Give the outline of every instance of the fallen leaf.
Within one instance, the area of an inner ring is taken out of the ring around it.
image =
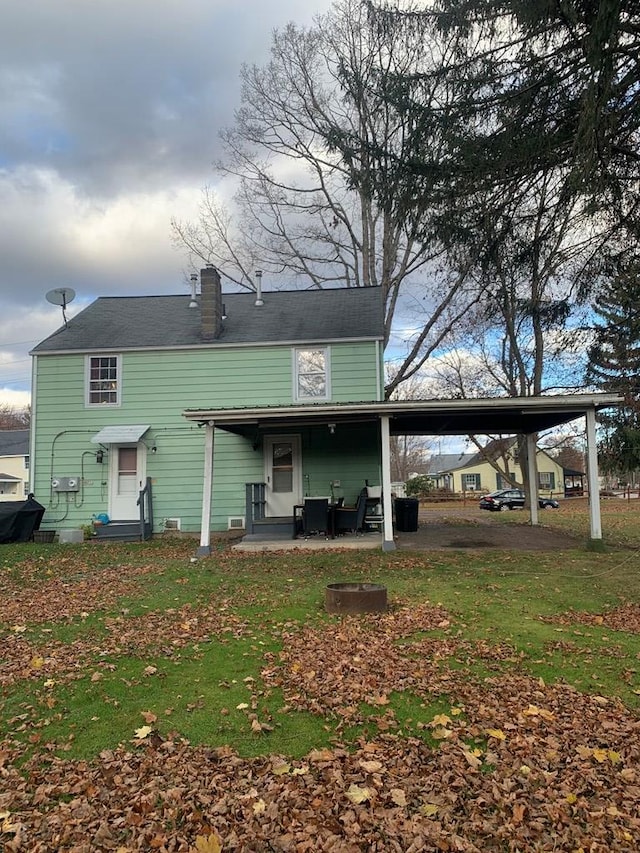
[[[392,801],[398,806],[403,807],[407,807],[407,802],[405,792],[401,789],[397,788],[393,788],[390,793]]]
[[[360,804],[369,800],[372,798],[372,790],[366,787],[361,787],[354,783],[352,783],[346,793],[346,797],[355,804]]]
[[[253,811],[255,815],[258,815],[264,813],[266,809],[266,805],[263,799],[260,799],[253,804]]]
[[[136,738],[140,739],[144,739],[154,730],[150,726],[146,725],[139,728],[135,730],[135,734]]]
[[[423,816],[428,817],[432,817],[437,814],[440,807],[439,805],[433,803],[427,802],[420,806],[419,811]]]
[[[157,722],[157,715],[150,711],[140,711],[141,715],[147,724],[151,724]]]
[[[486,732],[488,735],[499,740],[504,741],[506,737],[505,733],[499,729],[487,729]]]
[[[451,722],[451,718],[445,714],[436,714],[430,722],[429,725],[433,727],[445,727]]]
[[[190,853],[222,853],[222,845],[217,834],[211,834],[207,836],[197,836],[196,839],[195,847],[190,849]]]
[[[359,765],[368,773],[376,773],[380,771],[383,767],[382,762],[375,760],[360,760]]]

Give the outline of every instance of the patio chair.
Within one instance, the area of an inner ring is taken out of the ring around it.
[[[342,507],[336,508],[334,523],[336,533],[350,531],[362,534],[367,505],[367,493],[366,488],[361,490],[358,496],[355,507]]]
[[[305,498],[304,503],[302,517],[302,524],[304,536],[306,539],[311,535],[318,534],[329,535],[329,502],[328,498]]]

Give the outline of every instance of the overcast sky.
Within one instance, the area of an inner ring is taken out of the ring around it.
[[[61,311],[46,302],[44,294],[52,288],[71,287],[78,294],[68,314],[72,315],[98,295],[185,292],[183,256],[171,245],[170,218],[189,219],[195,215],[202,187],[214,180],[211,164],[219,154],[218,131],[232,122],[234,109],[239,105],[239,71],[241,64],[267,60],[272,31],[292,20],[304,25],[330,6],[329,0],[42,0],[38,3],[0,0],[0,403],[21,406],[29,401],[30,373],[29,349],[61,325]]]

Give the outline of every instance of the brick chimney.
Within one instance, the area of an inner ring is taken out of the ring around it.
[[[221,281],[217,270],[214,266],[210,265],[200,270],[201,288],[201,333],[203,341],[211,341],[219,337],[222,330],[222,304]]]

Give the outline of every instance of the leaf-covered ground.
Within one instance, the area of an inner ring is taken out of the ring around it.
[[[0,848],[10,853],[92,853],[96,851],[183,851],[187,853],[227,851],[512,851],[634,851],[640,848],[640,723],[637,713],[612,696],[582,693],[561,680],[549,684],[520,665],[522,653],[507,638],[472,638],[454,608],[422,598],[398,598],[384,615],[279,620],[263,614],[272,643],[260,655],[260,669],[247,681],[246,726],[265,749],[259,758],[243,758],[230,748],[190,744],[180,733],[162,730],[151,711],[127,740],[87,760],[66,758],[64,745],[48,741],[46,722],[35,717],[47,714],[47,682],[99,681],[106,666],[116,667],[121,656],[160,656],[179,665],[184,650],[205,642],[231,644],[253,633],[249,608],[264,609],[265,591],[253,582],[234,587],[234,577],[252,564],[220,554],[210,569],[224,575],[215,595],[173,596],[188,587],[188,577],[164,578],[157,565],[185,551],[155,550],[152,561],[91,566],[91,552],[68,550],[67,564],[22,561],[19,573],[6,572],[0,611],[2,630],[0,682],[4,698],[20,684],[34,685],[37,702],[0,744]],[[262,706],[265,694],[282,694],[284,714],[311,713],[331,724],[331,740],[298,759],[269,753],[271,719]],[[596,612],[562,612],[552,616],[556,625],[595,625],[628,632],[638,631],[638,605],[628,602]],[[171,586],[170,604],[144,612],[120,605],[139,596],[147,584],[162,585]],[[283,584],[297,566],[304,584],[303,568],[282,557]],[[59,625],[75,628],[69,639],[46,637]],[[404,696],[410,709],[402,716],[396,709]],[[277,571],[277,556],[264,571]],[[411,558],[404,556],[403,569],[411,570]]]

